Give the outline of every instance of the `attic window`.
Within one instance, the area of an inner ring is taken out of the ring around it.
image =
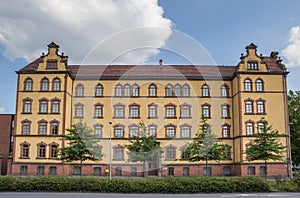
[[[51,61],[47,61],[47,69],[57,69],[57,61],[55,60]]]
[[[246,69],[251,70],[258,70],[258,63],[256,62],[248,62],[248,68]]]

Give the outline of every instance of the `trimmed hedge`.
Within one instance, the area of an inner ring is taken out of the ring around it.
[[[106,178],[84,177],[80,178],[64,177],[32,177],[16,178],[9,176],[4,177],[0,177],[0,191],[37,191],[60,192],[68,192],[73,191],[90,192],[113,193],[222,193],[245,192],[263,192],[270,191],[269,185],[260,178],[256,177],[179,177],[153,178],[143,179],[145,178],[129,179],[122,178],[120,179],[114,178],[110,180]]]

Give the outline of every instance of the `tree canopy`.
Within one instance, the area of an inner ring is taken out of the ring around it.
[[[300,91],[295,91],[295,92],[290,90],[288,96],[288,103],[290,127],[291,143],[291,147],[292,159],[294,164],[300,164],[300,154],[299,156],[300,150],[300,146],[299,148],[300,142]]]

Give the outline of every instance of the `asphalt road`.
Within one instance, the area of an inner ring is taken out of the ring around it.
[[[0,198],[121,198],[139,198],[143,197],[148,198],[220,198],[243,197],[248,197],[253,198],[257,197],[261,198],[266,197],[266,198],[271,197],[285,198],[285,197],[289,198],[300,197],[300,193],[252,193],[246,194],[248,193],[241,194],[243,193],[221,194],[121,194],[87,193],[55,193],[33,192],[8,192],[6,193],[0,193]]]

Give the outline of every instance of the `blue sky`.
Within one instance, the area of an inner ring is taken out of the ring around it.
[[[82,63],[87,62],[86,55],[95,46],[105,39],[107,44],[104,50],[98,52],[99,64],[106,63],[115,56],[116,48],[132,49],[146,41],[150,41],[146,45],[156,46],[162,50],[150,49],[130,53],[120,61],[125,64],[145,64],[155,62],[159,59],[163,59],[165,64],[189,64],[190,62],[163,49],[171,42],[172,35],[179,34],[199,44],[211,57],[217,65],[237,65],[241,53],[245,53],[245,46],[253,42],[258,46],[258,53],[268,56],[271,51],[278,51],[282,57],[290,72],[288,76],[288,88],[294,90],[300,90],[300,84],[297,78],[300,74],[300,1],[295,0],[168,0],[150,1],[146,0],[110,1],[105,0],[93,1],[86,1],[83,6],[79,0],[53,1],[43,1],[31,0],[24,2],[20,0],[10,1],[0,0],[0,64],[1,70],[0,85],[0,113],[14,113],[15,109],[16,89],[17,76],[15,72],[47,50],[47,45],[53,40],[61,46],[60,50],[70,57],[70,63]],[[111,35],[121,38],[118,33],[129,29],[131,34],[133,28],[134,38],[128,39],[128,43],[110,42]],[[163,27],[162,31],[138,31],[134,28],[146,27]],[[191,62],[198,64],[207,64],[206,60],[201,58]]]

